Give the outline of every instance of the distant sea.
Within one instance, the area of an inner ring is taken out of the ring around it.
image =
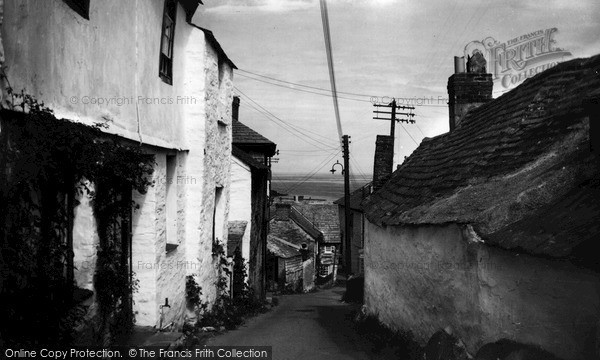
[[[334,201],[344,196],[344,176],[337,172],[334,174],[319,174],[309,177],[309,174],[280,174],[274,173],[272,177],[272,189],[280,193],[287,194],[287,196],[299,195],[305,198],[322,199],[329,201]],[[361,187],[371,181],[371,177],[367,178],[359,176],[350,176],[350,192]]]

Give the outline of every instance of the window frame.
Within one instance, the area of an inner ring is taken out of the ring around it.
[[[161,38],[159,52],[159,76],[166,84],[172,85],[173,71],[174,46],[177,12],[177,0],[165,0],[163,11],[161,33]],[[168,40],[168,54],[163,53],[165,38],[166,36]],[[172,30],[170,34],[166,34],[167,24],[167,20],[172,22],[171,23]],[[172,14],[169,13],[170,5],[172,5],[173,10]]]

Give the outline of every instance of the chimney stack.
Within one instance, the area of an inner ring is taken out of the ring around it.
[[[276,203],[275,220],[281,221],[285,221],[289,220],[291,208],[291,204],[287,203]]]
[[[383,186],[388,177],[393,172],[394,138],[388,135],[377,135],[376,142],[376,146],[374,159],[373,182],[373,191],[376,191]]]
[[[449,77],[447,89],[449,96],[449,112],[450,132],[459,126],[462,120],[469,110],[478,107],[492,99],[492,93],[493,87],[492,74],[486,73],[486,61],[480,51],[475,50],[473,56],[469,56],[465,69],[464,57],[454,57],[455,74]]]
[[[238,121],[239,119],[239,115],[240,97],[238,96],[233,96],[232,107],[232,117],[233,121]]]

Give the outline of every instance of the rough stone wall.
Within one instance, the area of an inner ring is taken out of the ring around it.
[[[173,243],[179,245],[173,250],[167,253],[166,248],[167,241],[166,220],[166,153],[155,153],[156,166],[153,176],[154,185],[143,195],[134,193],[134,200],[141,207],[133,213],[132,235],[132,260],[135,277],[139,282],[139,289],[134,295],[134,311],[137,311],[136,320],[136,325],[158,326],[160,322],[160,310],[159,306],[165,303],[165,298],[169,299],[170,308],[165,308],[163,312],[163,326],[173,321],[176,329],[182,324],[185,307],[185,278],[186,272],[184,230],[185,211],[183,211],[183,199],[185,194],[177,183],[177,239]],[[177,176],[181,176],[184,170],[181,161],[177,158]]]
[[[205,41],[205,66],[203,71],[206,87],[204,100],[205,104],[205,117],[197,121],[204,121],[205,141],[202,180],[202,207],[200,215],[200,235],[198,253],[192,255],[197,258],[194,273],[198,275],[198,282],[202,288],[204,300],[212,304],[217,296],[214,284],[218,277],[217,260],[212,255],[213,216],[215,207],[215,191],[216,187],[222,187],[223,215],[214,232],[223,234],[222,242],[226,245],[227,237],[227,222],[229,210],[231,151],[231,133],[232,111],[231,107],[233,92],[233,69],[225,62],[219,61],[217,52]]]
[[[504,338],[536,344],[565,359],[587,359],[594,345],[599,309],[599,282],[597,274],[590,274],[564,262],[540,259],[523,254],[519,255],[469,240],[469,233],[457,225],[410,227],[379,227],[366,221],[365,246],[365,302],[369,312],[376,315],[386,324],[394,328],[414,331],[417,340],[424,344],[434,332],[449,325],[463,339],[471,353],[475,353],[482,344]]]

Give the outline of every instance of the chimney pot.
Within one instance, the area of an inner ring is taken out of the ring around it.
[[[464,57],[454,57],[455,73],[449,77],[447,86],[449,98],[449,126],[451,131],[458,127],[467,112],[474,108],[478,107],[492,99],[493,84],[492,75],[485,72],[486,66],[484,57],[480,53],[476,53],[469,59],[466,70],[465,65]]]
[[[465,67],[465,61],[464,56],[460,57],[456,56],[454,58],[454,69],[455,74],[462,73],[466,72]]]

